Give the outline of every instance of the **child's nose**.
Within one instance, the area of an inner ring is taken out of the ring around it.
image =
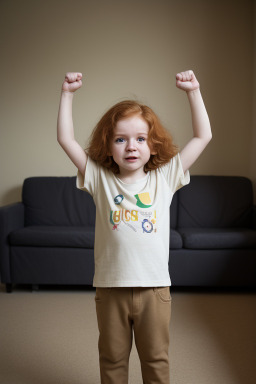
[[[136,148],[136,141],[133,139],[129,139],[131,140],[127,140],[127,149],[132,149]]]

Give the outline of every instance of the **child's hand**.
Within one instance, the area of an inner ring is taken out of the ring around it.
[[[82,73],[72,72],[68,72],[67,74],[66,72],[65,80],[62,85],[62,89],[63,91],[74,92],[82,86]]]
[[[199,83],[196,78],[192,70],[188,70],[188,71],[178,73],[176,76],[176,86],[181,89],[188,92],[189,91],[193,91],[199,88]]]

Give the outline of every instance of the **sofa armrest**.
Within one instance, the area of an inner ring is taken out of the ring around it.
[[[24,205],[21,201],[17,203],[15,203],[1,207],[0,208],[0,264],[1,282],[6,283],[11,283],[10,266],[10,250],[8,238],[9,233],[16,229],[23,228],[24,226]]]
[[[253,229],[256,230],[256,205],[254,205],[253,208],[253,221],[252,226],[253,224]]]

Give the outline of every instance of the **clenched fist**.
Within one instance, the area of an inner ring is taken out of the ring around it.
[[[200,85],[195,76],[192,70],[188,70],[188,71],[178,73],[176,76],[176,86],[181,89],[185,91],[192,91],[198,89]]]
[[[82,86],[82,73],[72,72],[68,72],[65,76],[65,80],[62,85],[62,90],[65,91],[70,92],[74,92]]]

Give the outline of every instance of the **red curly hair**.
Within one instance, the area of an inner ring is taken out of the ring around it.
[[[116,175],[120,172],[118,164],[114,161],[112,156],[109,155],[110,151],[110,144],[113,137],[113,132],[116,125],[119,120],[135,115],[140,115],[147,122],[149,129],[147,142],[151,151],[156,152],[155,156],[151,154],[149,161],[144,166],[144,172],[154,170],[167,163],[170,159],[176,155],[178,151],[178,147],[173,143],[173,139],[171,135],[162,125],[158,117],[151,108],[136,101],[132,100],[127,100],[118,103],[113,106],[104,114],[91,133],[89,140],[89,145],[85,149],[88,156],[93,160],[105,167],[112,170]]]

